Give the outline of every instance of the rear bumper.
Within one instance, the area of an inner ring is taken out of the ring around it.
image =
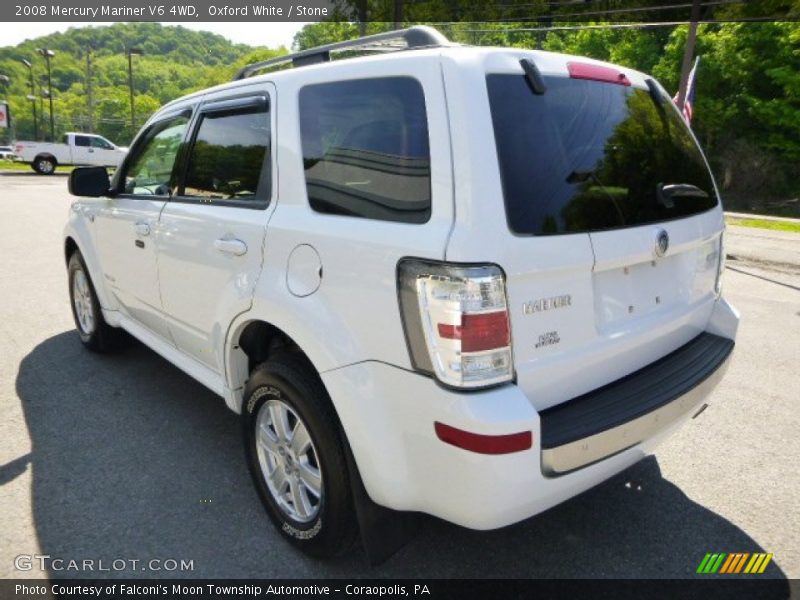
[[[663,381],[660,389],[651,373],[626,391],[635,398],[652,395],[635,393],[648,380],[650,391],[662,389],[666,393],[650,404],[639,402],[639,412],[605,408],[605,416],[591,413],[602,405],[600,392],[634,378],[637,373],[596,392],[591,405],[582,396],[579,408],[583,413],[584,427],[559,429],[552,413],[538,411],[515,384],[480,392],[462,393],[444,389],[429,378],[381,363],[365,362],[321,374],[336,407],[367,491],[376,503],[398,510],[421,511],[472,529],[491,529],[517,522],[545,510],[609,478],[649,454],[658,443],[697,411],[727,369],[739,316],[724,300],[719,300],[706,333],[700,335],[720,352],[703,370],[692,366],[689,353],[672,365],[674,373],[687,375],[680,387],[677,380]],[[480,454],[446,444],[435,435],[435,421],[469,432],[497,436],[529,431],[534,435],[532,448],[507,454]],[[652,366],[667,375],[660,360]],[[703,356],[701,345],[693,349]]]
[[[581,468],[653,437],[660,431],[689,414],[694,414],[726,372],[734,345],[733,340],[705,332],[677,350],[642,369],[599,389],[544,411],[540,414],[541,422],[542,468],[546,475],[556,476]]]

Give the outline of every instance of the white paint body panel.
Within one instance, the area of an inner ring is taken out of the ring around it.
[[[303,350],[322,377],[339,416],[368,493],[375,502],[395,509],[422,511],[468,527],[484,529],[506,525],[542,511],[606,479],[643,457],[663,435],[567,475],[548,479],[541,472],[539,412],[626,375],[666,355],[705,330],[735,340],[739,314],[713,292],[716,273],[709,259],[723,227],[721,208],[683,220],[604,233],[535,237],[513,235],[506,222],[485,80],[486,72],[521,73],[519,58],[531,56],[544,74],[565,74],[568,56],[517,50],[452,48],[423,50],[287,70],[207,90],[164,107],[162,113],[259,85],[269,93],[273,136],[272,201],[266,210],[151,201],[133,207],[113,199],[79,199],[74,203],[65,233],[83,253],[109,324],[121,326],[224,398],[238,412],[248,368],[238,344],[239,335],[250,322],[262,320],[284,331]],[[306,194],[298,118],[298,92],[305,84],[388,76],[413,76],[423,86],[428,120],[433,209],[429,222],[417,225],[320,214],[310,208]],[[398,306],[396,272],[398,259],[409,256],[457,262],[498,264],[506,274],[516,378],[513,384],[467,394],[445,389],[412,369]],[[433,421],[487,435],[532,431],[535,445],[528,451],[496,456],[476,454],[444,444],[435,436]],[[570,306],[526,315],[522,308],[527,301],[570,294]],[[214,249],[214,240],[236,237],[246,243],[247,254],[225,257]],[[151,226],[152,253],[135,248],[135,224],[144,218]],[[653,257],[654,233],[659,227],[668,231],[672,245],[664,258]],[[558,330],[560,344],[535,349],[538,335]],[[633,85],[644,86],[645,75],[623,69]]]

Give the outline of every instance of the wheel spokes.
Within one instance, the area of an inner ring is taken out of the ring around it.
[[[281,400],[271,398],[260,408],[256,422],[255,439],[260,465],[268,490],[276,504],[289,518],[302,522],[310,522],[317,516],[321,507],[324,491],[319,461],[314,444],[307,427],[293,409]]]
[[[266,450],[277,456],[279,447],[278,440],[274,439],[273,438],[268,428],[265,424],[261,424],[258,428],[257,435],[257,442]]]
[[[315,468],[309,464],[301,463],[298,470],[298,475],[300,480],[307,490],[313,494],[317,498],[321,498],[321,476],[318,469]]]
[[[291,447],[293,452],[300,458],[311,446],[311,440],[308,431],[301,421],[298,419],[293,430],[291,438]]]
[[[290,478],[289,483],[293,506],[301,519],[306,519],[311,512],[312,508],[311,504],[302,485],[298,479],[294,478]]]
[[[275,489],[278,494],[282,494],[288,482],[283,466],[278,461],[278,463],[270,475],[269,478]]]
[[[271,403],[269,409],[271,422],[279,441],[289,441],[290,433],[291,430],[288,421],[288,413],[281,403]]]

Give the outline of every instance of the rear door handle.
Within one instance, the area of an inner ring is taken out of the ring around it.
[[[228,239],[222,238],[214,241],[214,247],[220,252],[237,256],[244,255],[247,251],[247,245],[242,240],[236,239]]]
[[[151,231],[150,227],[147,223],[141,222],[137,222],[135,225],[135,230],[138,235],[144,236],[148,236]]]

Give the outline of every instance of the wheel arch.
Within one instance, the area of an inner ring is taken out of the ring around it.
[[[50,159],[56,167],[59,163],[58,160],[52,153],[46,152],[41,152],[36,155],[33,161],[35,163],[41,159]]]
[[[106,310],[114,310],[115,306],[112,303],[106,290],[105,281],[101,279],[102,271],[99,266],[96,256],[92,253],[86,252],[79,241],[80,237],[70,223],[64,236],[63,248],[65,263],[68,269],[70,259],[75,252],[79,252],[84,262],[96,293],[101,307]]]
[[[225,356],[226,386],[231,392],[226,400],[230,408],[240,414],[243,397],[243,391],[253,369],[277,352],[290,352],[301,356],[317,374],[321,374],[324,361],[321,350],[309,341],[308,337],[282,324],[277,324],[259,316],[251,315],[231,323],[225,346]]]
[[[79,251],[78,245],[71,235],[65,236],[64,245],[64,249],[65,261],[67,265],[68,265],[72,255],[77,251]]]

